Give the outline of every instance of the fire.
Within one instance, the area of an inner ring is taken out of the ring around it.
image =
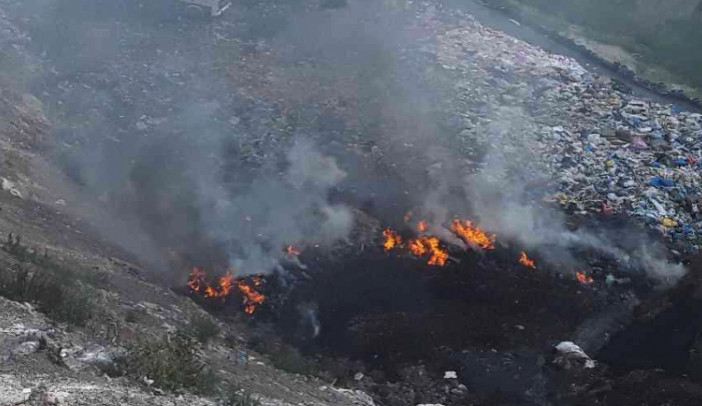
[[[527,267],[532,269],[536,269],[535,261],[530,259],[529,258],[526,253],[527,252],[521,252],[519,260],[519,263]]]
[[[425,221],[420,221],[418,225],[418,230],[421,232],[427,232],[429,228],[428,223]]]
[[[590,284],[594,282],[594,279],[584,273],[579,272],[575,274],[577,279],[581,284]]]
[[[422,257],[427,255],[431,255],[428,261],[428,265],[441,266],[445,266],[449,256],[448,252],[440,247],[440,241],[434,237],[424,237],[419,239],[410,240],[408,246],[410,250],[415,256]]]
[[[385,237],[384,247],[386,252],[391,250],[402,245],[402,240],[400,236],[393,230],[388,229],[383,231],[383,234]]]
[[[291,246],[287,246],[286,251],[288,255],[293,256],[297,256],[301,255],[301,251],[300,251],[296,248],[294,246],[290,245]]]
[[[410,240],[405,245],[397,232],[388,229],[383,232],[385,237],[384,248],[386,252],[390,251],[396,248],[405,247],[409,249],[415,256],[420,257],[429,256],[428,264],[436,266],[444,266],[449,258],[448,252],[440,246],[440,242],[438,238],[432,237],[423,237]]]
[[[472,225],[472,221],[466,221],[463,224],[460,220],[455,220],[452,226],[452,231],[470,245],[484,249],[491,250],[495,248],[494,244],[497,237],[496,235],[489,235],[479,228]]]
[[[205,278],[205,274],[198,268],[194,268],[190,276],[187,284],[192,291],[202,293],[204,285],[206,285]]]
[[[198,268],[194,268],[190,276],[187,284],[191,291],[198,293],[204,297],[210,299],[219,299],[225,303],[231,295],[235,285],[242,294],[244,299],[244,311],[248,314],[253,314],[256,310],[267,298],[255,289],[257,287],[262,287],[264,282],[264,275],[257,275],[251,278],[251,283],[253,287],[249,285],[245,278],[234,278],[230,272],[218,278],[214,284],[207,283],[206,274]]]
[[[242,293],[244,297],[244,311],[248,314],[252,314],[256,311],[257,307],[261,305],[266,299],[266,297],[258,292],[250,286],[246,284],[245,280],[241,279],[237,279],[236,283],[238,287]]]

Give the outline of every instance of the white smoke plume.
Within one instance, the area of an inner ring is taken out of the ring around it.
[[[335,242],[346,238],[353,225],[353,213],[345,206],[330,204],[327,198],[328,192],[346,177],[346,173],[338,167],[334,159],[320,153],[310,141],[304,139],[296,142],[287,154],[287,169],[282,173],[262,175],[251,183],[250,189],[244,194],[231,197],[220,196],[220,200],[211,214],[209,229],[215,230],[213,237],[229,242],[231,266],[236,273],[245,274],[273,271],[286,256],[285,247],[292,246],[302,250],[305,246],[330,247]]]
[[[492,233],[499,234],[499,241],[514,241],[528,249],[539,251],[541,257],[563,269],[569,269],[574,273],[583,269],[584,264],[580,264],[569,253],[568,249],[579,248],[594,249],[624,262],[632,269],[641,269],[660,286],[671,286],[687,273],[684,265],[667,262],[665,250],[651,242],[646,236],[639,234],[628,236],[625,244],[608,234],[607,230],[580,229],[573,231],[567,228],[565,214],[543,204],[541,192],[532,190],[547,184],[553,175],[540,157],[539,130],[531,118],[519,108],[498,108],[492,115],[490,121],[477,132],[485,136],[481,141],[488,145],[480,167],[460,170],[465,197],[468,203],[470,216],[478,220],[480,226]],[[435,220],[444,223],[450,221],[449,214],[457,214],[448,209],[451,198],[446,195],[448,181],[442,181],[435,191],[425,201],[424,210],[432,214]],[[455,179],[456,168],[444,163],[447,168],[434,176],[434,180]]]

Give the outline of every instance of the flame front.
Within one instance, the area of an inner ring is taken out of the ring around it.
[[[384,247],[386,252],[390,251],[393,249],[402,245],[402,240],[400,236],[394,231],[389,229],[382,231],[385,238]]]
[[[204,287],[206,286],[205,275],[199,268],[193,268],[193,270],[189,277],[188,283],[187,283],[190,289],[195,292],[204,293]]]
[[[249,285],[245,278],[234,278],[229,271],[224,276],[217,278],[216,283],[211,285],[206,281],[206,274],[198,268],[194,268],[190,276],[187,284],[191,291],[199,294],[208,299],[217,299],[226,302],[231,295],[235,285],[243,295],[244,303],[244,311],[248,314],[253,314],[256,310],[267,298],[255,289],[255,287],[262,287],[264,280],[263,275],[257,275],[251,278],[251,282],[253,287]]]
[[[418,225],[418,230],[421,232],[427,232],[429,228],[428,223],[425,221],[420,221]]]
[[[586,274],[584,273],[579,272],[577,273],[576,274],[576,279],[582,284],[590,284],[594,282],[594,279]]]
[[[258,292],[250,286],[242,279],[237,279],[236,283],[243,295],[244,299],[243,303],[244,307],[244,311],[248,314],[252,314],[256,311],[257,307],[261,305],[266,299],[266,297]]]
[[[455,220],[451,228],[453,232],[471,246],[477,247],[488,250],[491,250],[495,248],[494,244],[497,237],[495,234],[491,235],[486,234],[484,231],[477,227],[473,226],[471,221],[466,221],[463,224],[460,220]]]
[[[527,267],[532,269],[536,269],[535,261],[530,259],[529,258],[526,253],[527,252],[521,252],[519,260],[519,263]]]
[[[383,232],[385,238],[384,247],[386,252],[395,248],[406,247],[417,257],[429,256],[428,264],[435,266],[444,266],[448,260],[449,256],[449,252],[441,247],[439,239],[435,237],[422,237],[409,240],[405,246],[401,237],[393,230],[388,229]]]

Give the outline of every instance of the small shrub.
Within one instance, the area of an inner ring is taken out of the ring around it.
[[[232,390],[228,396],[224,399],[223,406],[261,406],[260,400],[251,393],[245,390]]]
[[[64,322],[75,325],[83,326],[93,316],[92,305],[92,298],[82,287],[70,281],[63,281],[51,272],[45,272],[41,270],[31,271],[25,268],[20,267],[14,270],[5,270],[0,272],[0,295],[14,301],[29,302],[38,305],[39,310],[58,322]]]
[[[198,393],[206,394],[212,392],[216,385],[216,378],[213,371],[207,367],[199,350],[199,343],[192,337],[182,332],[178,332],[156,340],[143,341],[133,346],[119,362],[121,371],[138,381],[143,383],[143,379],[147,378],[154,381],[153,385],[162,389],[173,391],[183,389],[188,389]]]
[[[275,351],[268,354],[270,360],[275,367],[288,372],[304,375],[316,375],[318,371],[314,362],[304,357],[295,347],[284,344]]]
[[[219,326],[215,323],[208,317],[204,317],[200,318],[193,318],[191,321],[191,327],[193,335],[203,344],[207,344],[211,339],[215,337],[219,334],[220,330]]]

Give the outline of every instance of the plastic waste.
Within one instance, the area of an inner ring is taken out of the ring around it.
[[[667,188],[675,186],[675,182],[669,179],[658,177],[654,177],[649,183],[649,185],[660,188]]]

